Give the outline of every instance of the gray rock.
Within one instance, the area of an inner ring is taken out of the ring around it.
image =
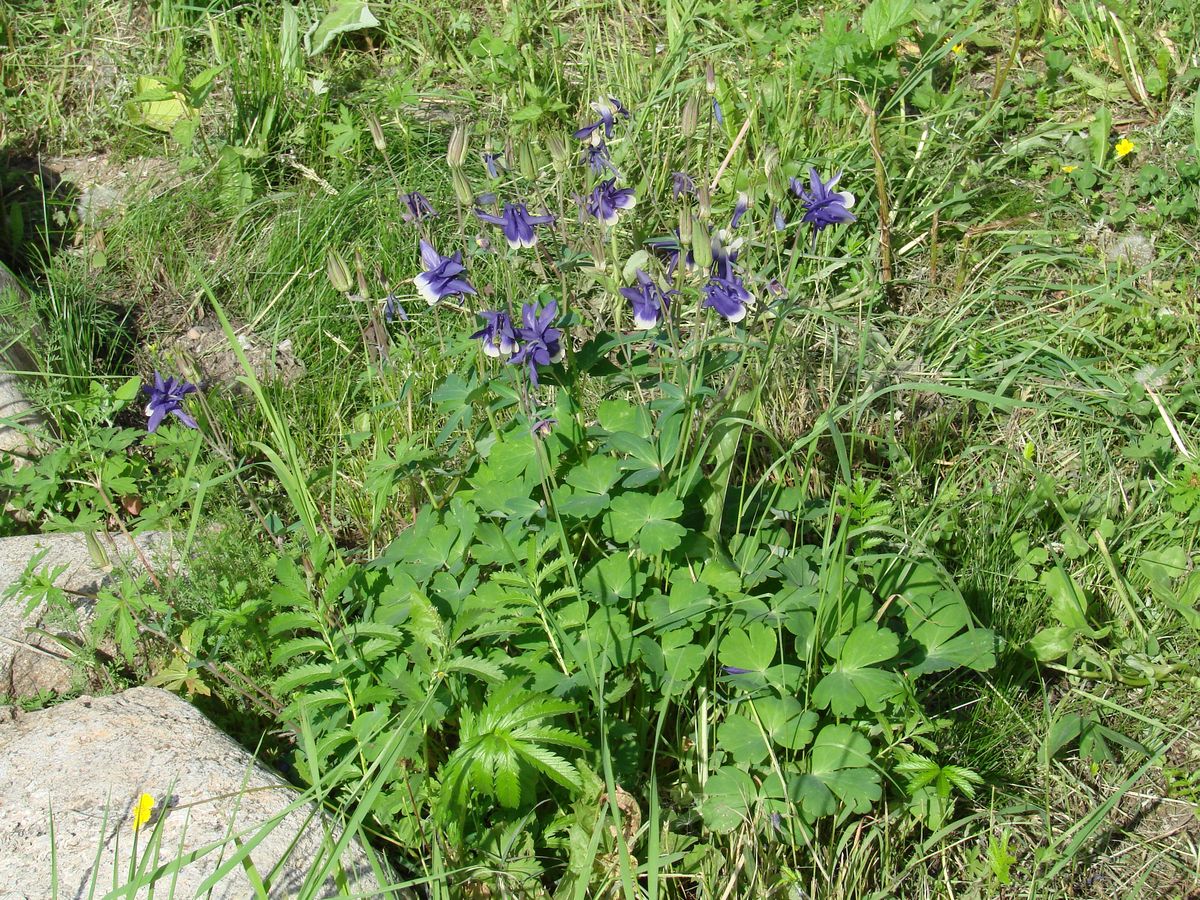
[[[20,382],[22,375],[34,371],[34,362],[20,342],[22,337],[7,318],[0,312],[0,453],[12,453],[26,458],[36,452],[36,443],[30,435],[41,420],[27,399]],[[14,302],[23,303],[26,299],[24,289],[9,269],[0,261],[0,310]]]
[[[0,729],[0,898],[51,898],[51,813],[59,898],[88,897],[94,882],[101,897],[116,885],[127,885],[134,845],[131,810],[143,792],[155,798],[154,815],[138,833],[138,858],[145,855],[159,826],[158,866],[215,843],[219,848],[205,853],[155,884],[157,896],[194,897],[205,879],[237,851],[233,836],[245,844],[273,821],[278,823],[248,854],[254,869],[264,880],[280,860],[280,870],[270,883],[270,897],[293,897],[311,868],[324,857],[323,832],[338,838],[335,823],[309,802],[283,814],[300,799],[295,789],[264,767],[187,702],[162,689],[139,687],[105,698],[82,697],[42,711],[25,714]],[[340,860],[352,895],[379,895],[380,889],[362,846],[352,841]],[[210,896],[214,898],[244,898],[256,895],[240,863],[221,878]],[[332,879],[326,880],[319,897],[344,896]]]
[[[84,533],[65,533],[0,538],[0,693],[19,700],[46,692],[60,693],[70,688],[72,671],[66,646],[79,640],[82,627],[90,617],[93,602],[86,595],[93,595],[111,579],[116,565],[140,565],[140,560],[129,540],[122,535],[98,535],[96,542],[106,559],[95,560]],[[32,558],[44,549],[46,554],[37,567],[38,571],[65,567],[54,583],[72,598],[72,614],[64,620],[61,610],[48,610],[43,602],[27,612],[27,598],[20,596],[4,599],[10,587],[24,574]],[[135,538],[139,550],[158,568],[169,562],[169,543],[161,534],[152,532]],[[67,641],[55,640],[55,634]]]

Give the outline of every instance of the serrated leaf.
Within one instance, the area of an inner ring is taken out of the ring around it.
[[[817,685],[812,696],[813,703],[819,708],[830,708],[837,716],[848,717],[863,705],[874,711],[880,710],[898,691],[900,685],[896,674],[872,667],[874,663],[883,662],[894,657],[898,649],[898,638],[889,630],[880,628],[871,620],[857,626],[846,638],[839,649],[834,667]]]
[[[869,40],[873,50],[879,50],[895,42],[899,36],[900,29],[916,19],[916,0],[872,0],[863,13],[862,28]]]
[[[635,545],[646,555],[653,556],[678,546],[686,532],[685,528],[672,520],[683,513],[683,503],[667,493],[653,495],[637,492],[627,492],[612,500],[606,521],[607,529],[615,541]]]

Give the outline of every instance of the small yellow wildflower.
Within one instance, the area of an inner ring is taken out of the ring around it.
[[[1136,145],[1128,138],[1122,137],[1116,144],[1114,148],[1116,154],[1118,158],[1123,158],[1137,149]]]
[[[951,49],[952,53],[956,55],[961,55],[965,52],[966,48],[964,43],[959,43],[954,45]]]
[[[1061,171],[1066,174],[1069,174],[1075,171],[1079,167],[1075,165],[1068,164],[1068,165],[1061,165]]]
[[[133,807],[133,830],[136,832],[151,819],[155,803],[153,796],[148,794],[143,793],[138,798]]]

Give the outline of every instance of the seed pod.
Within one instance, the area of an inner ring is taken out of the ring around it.
[[[361,251],[356,248],[354,256],[356,278],[358,287],[359,295],[365,299],[370,294],[364,273],[364,264]]]
[[[326,268],[328,278],[334,290],[343,293],[348,293],[351,289],[352,284],[348,268],[345,262],[336,251],[331,248],[327,252]]]
[[[448,164],[451,168],[460,167],[465,163],[468,150],[469,129],[465,123],[459,123],[454,127],[448,146],[446,159]]]
[[[375,148],[381,153],[386,152],[386,143],[381,126],[377,118],[373,115],[367,115],[367,122]]]
[[[716,78],[713,64],[710,62],[706,64],[705,75],[705,82],[706,92],[710,95],[714,94],[716,89]]]
[[[697,266],[702,269],[707,269],[712,265],[713,259],[711,237],[704,222],[698,218],[693,219],[691,247],[693,258]]]
[[[685,202],[681,208],[679,214],[679,234],[681,247],[686,247],[691,243],[692,237],[692,231],[693,215],[690,202]]]
[[[451,179],[454,192],[459,203],[465,206],[471,205],[474,200],[473,192],[470,184],[462,168],[460,167],[451,167]]]
[[[570,152],[564,139],[559,134],[552,134],[547,137],[545,143],[552,160],[555,170],[560,173],[565,171],[570,160]]]
[[[696,132],[698,121],[699,99],[694,93],[688,99],[684,106],[682,114],[680,131],[683,138],[688,139],[692,137]]]
[[[538,168],[534,159],[533,151],[529,140],[523,140],[518,146],[517,151],[518,163],[518,167],[523,177],[531,181],[537,181]]]

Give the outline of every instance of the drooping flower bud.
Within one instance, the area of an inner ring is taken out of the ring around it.
[[[564,140],[560,135],[553,134],[546,137],[546,147],[551,157],[555,171],[561,173],[565,171],[569,163],[571,154]]]
[[[701,218],[706,219],[711,215],[711,200],[708,184],[702,181],[696,187],[696,195],[698,206],[698,213]]]
[[[469,129],[466,123],[458,123],[454,128],[448,146],[446,158],[448,165],[452,168],[457,168],[463,166],[467,158]]]
[[[327,275],[334,290],[340,293],[347,293],[351,290],[352,284],[350,274],[346,263],[336,251],[331,248],[327,252],[326,267]]]
[[[374,146],[378,151],[382,153],[386,151],[386,143],[381,126],[377,118],[373,115],[367,115],[367,122]]]
[[[681,208],[679,214],[679,233],[681,245],[686,246],[690,244],[692,239],[692,232],[693,214],[690,202],[685,202]]]
[[[706,64],[705,73],[705,82],[706,92],[710,95],[714,94],[716,90],[716,81],[715,70],[712,63],[710,62]]]
[[[684,139],[690,139],[695,133],[697,128],[698,122],[699,98],[693,93],[688,99],[684,106],[681,119],[681,134]]]
[[[780,161],[780,152],[778,147],[774,145],[768,145],[763,152],[763,162],[764,174],[769,178],[773,172],[777,169]]]
[[[707,269],[712,265],[713,259],[711,237],[705,224],[699,217],[693,218],[691,242],[692,255],[696,265],[702,269]]]
[[[465,206],[469,206],[473,203],[474,199],[473,191],[464,171],[459,167],[453,167],[451,170],[451,182],[457,199],[459,203]]]
[[[531,181],[537,181],[538,168],[534,158],[532,146],[528,140],[522,140],[517,149],[518,167],[523,177]]]

